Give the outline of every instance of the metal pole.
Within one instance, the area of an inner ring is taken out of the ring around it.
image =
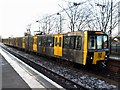
[[[110,27],[110,53],[111,55],[112,46],[111,48],[112,44],[111,46],[112,40],[112,8],[113,4],[112,0],[111,1],[111,14]]]
[[[39,23],[39,33],[40,31],[40,21]]]
[[[60,15],[60,34],[62,30],[61,21],[61,13]]]
[[[59,13],[56,14],[59,15],[60,15],[60,30],[57,32],[60,33],[62,32],[62,26],[61,21],[62,23],[61,18],[61,14]]]
[[[104,19],[104,12],[103,12],[105,5],[104,5],[97,3],[96,4],[96,5],[102,7],[101,17],[102,19],[102,30],[100,31],[104,31],[104,21],[103,23]]]

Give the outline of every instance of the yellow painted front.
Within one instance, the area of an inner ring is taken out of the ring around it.
[[[57,56],[62,56],[62,47],[63,39],[63,35],[60,35],[58,34],[54,36],[54,55]]]
[[[98,62],[96,61],[105,60],[105,53],[106,55],[105,51],[103,52],[94,52],[93,64],[96,64]]]
[[[84,41],[83,45],[84,43],[83,56],[83,65],[86,65],[87,56],[88,46],[88,35],[86,30],[84,33]]]
[[[22,41],[22,48],[25,48],[25,38],[23,36]]]
[[[37,36],[34,36],[33,39],[33,51],[37,51]]]

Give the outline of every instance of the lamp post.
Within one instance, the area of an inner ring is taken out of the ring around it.
[[[102,7],[102,15],[101,13],[102,21],[102,32],[104,29],[103,30],[104,27],[104,23],[103,25],[104,17],[104,13],[103,12],[105,5],[104,5],[97,3],[96,4],[96,5]]]
[[[112,44],[111,46],[112,40],[112,13],[113,1],[111,0],[111,10],[110,8],[111,12],[110,23],[110,53],[111,55],[111,51],[112,47],[111,48]]]
[[[39,23],[39,32],[40,30],[40,21],[35,21]]]
[[[29,24],[27,30],[27,35],[30,36],[31,34],[31,24]]]
[[[60,16],[60,30],[57,32],[60,33],[62,32],[62,28],[61,19],[61,14],[59,13],[56,14]]]

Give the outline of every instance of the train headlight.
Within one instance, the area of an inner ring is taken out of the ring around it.
[[[92,56],[91,59],[93,59]]]
[[[105,57],[107,58],[107,54]]]

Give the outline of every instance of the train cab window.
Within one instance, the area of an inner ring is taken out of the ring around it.
[[[90,36],[89,39],[89,49],[95,49],[96,47],[96,41],[95,36]]]
[[[82,38],[80,36],[76,36],[76,43],[75,48],[77,49],[81,49],[82,42]]]
[[[103,38],[102,37],[104,36],[97,36],[97,49],[102,49],[102,40]]]
[[[103,46],[104,48],[108,48],[108,43],[107,36],[103,36],[103,43],[104,45]]]

